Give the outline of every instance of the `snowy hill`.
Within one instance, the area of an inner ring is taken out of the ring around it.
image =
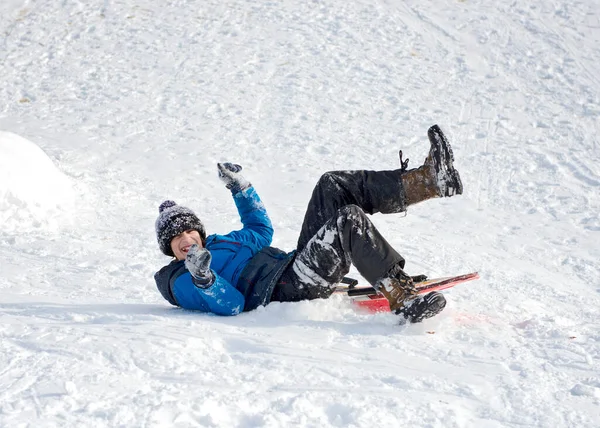
[[[600,120],[600,1],[567,2],[405,1],[157,1],[49,1],[4,0],[0,5],[0,373],[0,427],[232,427],[342,426],[487,427],[600,427]],[[275,304],[230,319],[171,308],[157,292],[152,275],[169,260],[159,252],[153,230],[159,203],[168,198],[196,210],[210,232],[226,233],[239,225],[232,199],[216,177],[216,161],[239,162],[265,202],[276,229],[274,246],[293,250],[312,188],[321,173],[335,169],[397,169],[400,148],[416,167],[428,153],[427,127],[438,122],[450,137],[465,189],[463,196],[427,202],[410,208],[407,215],[374,215],[374,223],[406,258],[408,273],[438,276],[478,270],[482,279],[445,292],[449,305],[441,315],[418,325],[399,327],[391,314],[357,314],[342,297],[310,302]]]

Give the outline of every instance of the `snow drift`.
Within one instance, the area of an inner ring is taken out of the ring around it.
[[[0,131],[0,222],[3,226],[3,230],[7,231],[16,228],[39,227],[48,226],[55,223],[58,219],[63,218],[73,202],[73,190],[69,179],[61,172],[57,168],[43,150],[30,141],[11,132]]]

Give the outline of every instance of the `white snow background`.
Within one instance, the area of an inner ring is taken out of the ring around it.
[[[600,419],[600,1],[366,0],[299,1],[1,0],[0,11],[0,427],[368,427],[599,427]],[[449,302],[443,314],[419,325],[397,326],[394,315],[356,313],[342,296],[322,301],[275,304],[230,319],[171,308],[156,290],[152,274],[170,260],[159,252],[153,229],[159,203],[168,198],[196,210],[210,232],[225,233],[240,226],[234,204],[215,173],[217,161],[239,162],[265,202],[275,227],[274,246],[293,250],[313,184],[328,169],[397,169],[399,148],[418,167],[428,152],[427,127],[438,122],[450,138],[465,190],[462,196],[425,202],[409,209],[407,215],[374,215],[373,221],[406,258],[408,273],[442,276],[478,270],[482,279],[444,292]]]

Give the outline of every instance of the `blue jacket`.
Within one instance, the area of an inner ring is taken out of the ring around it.
[[[254,188],[251,187],[232,195],[243,225],[241,230],[233,231],[225,235],[212,234],[206,238],[206,247],[212,255],[211,269],[215,275],[215,281],[210,287],[203,289],[196,286],[182,261],[174,260],[155,274],[156,284],[163,297],[172,304],[187,309],[211,312],[220,315],[236,315],[243,310],[248,311],[269,303],[274,286],[284,270],[292,260],[294,253],[287,253],[269,246],[272,242],[273,228],[264,206]]]

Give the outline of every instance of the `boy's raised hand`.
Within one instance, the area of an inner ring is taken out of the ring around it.
[[[212,257],[209,251],[204,248],[200,248],[196,243],[190,247],[185,260],[185,266],[190,273],[193,281],[195,285],[201,288],[209,288],[213,283],[215,278],[210,268],[210,265]]]
[[[228,163],[218,163],[218,174],[220,179],[225,183],[226,187],[234,193],[244,190],[250,187],[252,185],[239,173],[243,168],[239,165],[227,162]]]

